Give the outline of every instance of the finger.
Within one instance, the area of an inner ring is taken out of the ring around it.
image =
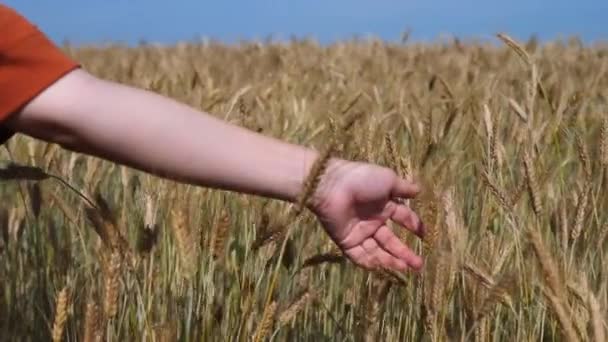
[[[397,258],[380,247],[375,239],[370,238],[365,240],[362,245],[363,248],[367,253],[373,267],[379,269],[390,269],[400,271],[405,271],[408,267],[407,263],[403,260]]]
[[[373,265],[371,257],[365,250],[361,245],[345,250],[345,253],[350,260],[358,266],[367,270],[373,270]]]
[[[420,186],[412,182],[407,181],[401,178],[397,178],[392,190],[391,194],[393,197],[404,198],[413,198],[421,191]]]
[[[424,226],[422,222],[416,213],[410,208],[404,205],[395,203],[395,205],[390,217],[393,221],[404,227],[415,234],[420,237],[424,237]]]
[[[382,226],[376,233],[374,236],[379,246],[395,257],[405,262],[410,267],[415,270],[420,270],[423,265],[423,259],[417,255],[409,248],[399,240],[395,234],[386,226]]]
[[[378,227],[377,223],[370,222],[362,223],[358,224],[351,234],[350,234],[341,242],[341,246],[345,249],[351,248],[355,246],[359,245],[366,239],[373,236]]]

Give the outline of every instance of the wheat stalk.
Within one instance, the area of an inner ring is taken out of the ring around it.
[[[69,297],[67,285],[58,293],[56,303],[55,316],[52,331],[52,338],[53,342],[61,342],[63,334],[68,315],[68,305]]]
[[[574,324],[571,319],[570,308],[567,301],[567,292],[563,282],[560,278],[557,266],[553,258],[545,246],[540,234],[536,230],[528,229],[527,233],[541,267],[545,282],[548,286],[549,290],[542,289],[552,308],[558,319],[564,335],[568,341],[577,341],[579,340],[574,328]]]
[[[278,322],[282,326],[286,325],[293,321],[299,312],[301,312],[308,304],[314,300],[316,296],[314,292],[309,289],[306,289],[299,294],[298,294],[288,307],[279,314]]]
[[[512,294],[517,284],[517,273],[511,273],[504,277],[495,285],[489,288],[489,293],[483,302],[477,317],[478,320],[484,318],[493,310],[496,303],[501,303],[513,310],[513,303]]]
[[[389,294],[390,290],[393,286],[393,282],[389,280],[381,280],[380,284],[377,291],[378,294],[375,298],[370,296],[369,301],[371,304],[371,308],[366,309],[369,312],[367,332],[365,338],[366,341],[373,341],[377,340],[380,327],[381,310],[386,301]]]
[[[591,165],[588,152],[585,144],[581,136],[577,133],[575,136],[575,139],[578,153],[582,166],[583,171],[586,179],[590,179],[592,175],[591,172]]]
[[[504,33],[500,33],[496,36],[501,40],[515,52],[520,58],[520,59],[528,65],[532,65],[532,59],[530,55],[526,52],[524,48],[509,36]]]
[[[530,198],[532,199],[532,204],[533,210],[537,218],[541,218],[543,211],[543,204],[540,193],[540,188],[533,163],[529,153],[526,151],[524,154],[524,164]]]
[[[255,332],[253,339],[254,342],[258,342],[262,341],[265,337],[269,335],[274,324],[276,311],[278,306],[276,301],[271,302],[264,310],[261,320]]]
[[[571,232],[571,240],[577,240],[581,233],[583,229],[583,224],[587,207],[589,193],[590,191],[590,186],[587,182],[581,190],[578,203],[576,208],[576,212],[575,217],[573,228]]]
[[[229,232],[230,224],[230,218],[226,209],[222,209],[218,223],[213,231],[212,236],[210,240],[210,246],[211,254],[216,260],[223,256]]]
[[[104,312],[106,318],[110,319],[116,316],[118,309],[119,285],[119,281],[121,265],[121,257],[119,252],[115,251],[110,253],[109,259],[105,268],[104,277]]]
[[[176,242],[184,277],[190,278],[196,274],[198,257],[198,245],[190,229],[187,225],[186,213],[183,210],[175,209],[171,211],[171,227]]]
[[[343,254],[340,250],[335,250],[326,253],[322,253],[314,255],[306,259],[303,263],[301,268],[303,269],[309,267],[313,267],[321,265],[327,263],[342,263],[346,260]]]
[[[90,299],[86,306],[85,318],[84,322],[83,341],[86,342],[96,342],[101,340],[99,325],[100,316],[99,311],[99,307],[96,302],[92,299]]]
[[[491,276],[485,271],[473,263],[468,259],[463,265],[463,269],[469,274],[473,277],[485,287],[489,289],[495,287],[496,283],[492,276]]]
[[[565,203],[560,206],[559,212],[560,216],[559,222],[560,220],[560,234],[561,244],[562,250],[566,251],[568,246],[568,242],[570,234],[569,231],[569,224],[567,214],[566,207]]]
[[[95,196],[97,205],[94,207],[85,208],[85,212],[87,217],[92,224],[96,232],[99,236],[106,247],[113,251],[119,252],[128,262],[130,267],[134,267],[136,260],[134,255],[126,239],[121,232],[117,225],[115,217],[109,205],[98,190]]]
[[[508,100],[508,104],[511,108],[524,123],[528,123],[528,115],[524,109],[513,99],[509,98]]]
[[[297,223],[302,216],[300,215],[308,203],[311,197],[317,191],[317,187],[326,168],[331,154],[336,148],[338,141],[338,137],[332,137],[330,141],[316,159],[307,175],[303,188],[297,198],[295,207],[292,211]],[[284,255],[291,230],[289,226],[282,236],[282,243],[279,251],[277,260],[270,283],[267,290],[265,305],[267,310],[271,304],[270,302],[278,279],[278,271]],[[361,113],[356,113],[345,120],[342,126],[343,135],[350,130]]]
[[[490,178],[487,172],[483,170],[482,175],[482,181],[494,196],[502,208],[507,212],[511,212],[513,204],[510,199]]]
[[[587,300],[588,310],[590,311],[592,320],[592,328],[595,341],[600,342],[606,342],[605,321],[602,315],[599,301],[591,291],[589,291]]]
[[[397,156],[396,150],[396,146],[393,140],[388,132],[385,136],[385,141],[388,152],[389,162],[390,167],[397,172],[399,176],[404,177],[405,175],[404,170],[401,169],[401,164],[397,162],[399,160]]]
[[[600,164],[606,169],[608,166],[608,116],[604,115],[602,122],[600,133]]]

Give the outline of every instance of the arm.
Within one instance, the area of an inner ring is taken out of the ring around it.
[[[21,113],[8,123],[13,129],[47,141],[58,143],[71,150],[95,155],[164,177],[193,184],[267,196],[284,200],[294,200],[304,178],[316,155],[312,150],[279,141],[230,124],[154,93],[98,79],[81,70],[76,70],[61,79],[28,104]]]
[[[7,123],[13,130],[62,145],[70,149],[101,157],[165,177],[198,185],[266,196],[289,201],[295,200],[317,155],[313,150],[260,135],[228,123],[153,93],[98,79],[81,70],[75,70],[60,79],[35,98]],[[417,215],[409,208],[393,199],[414,197],[419,191],[418,187],[398,177],[392,170],[369,164],[332,160],[321,180],[310,209],[316,214],[328,234],[353,262],[367,268],[385,267],[401,270],[422,268],[422,260],[398,239],[386,224],[389,219],[422,237],[424,228]]]

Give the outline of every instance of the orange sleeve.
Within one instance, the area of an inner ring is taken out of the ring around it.
[[[10,137],[11,132],[1,126],[2,121],[6,120],[11,115],[62,76],[80,65],[64,54],[34,25],[11,8],[0,4],[0,144]]]

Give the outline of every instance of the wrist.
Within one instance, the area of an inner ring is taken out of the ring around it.
[[[285,192],[281,197],[291,203],[297,203],[298,200],[301,194],[304,190],[306,181],[312,169],[315,162],[319,156],[318,151],[295,145],[293,145],[295,151],[291,154],[291,158],[294,164],[286,174],[286,179],[288,179],[287,186],[284,188]]]
[[[347,161],[336,158],[330,158],[319,174],[316,175],[317,179],[313,183],[314,188],[308,195],[305,205],[305,207],[317,215],[318,215],[322,212],[325,205],[332,192],[339,181],[340,177],[338,176],[344,167],[349,164]],[[307,181],[313,171],[315,161],[317,161],[318,153],[316,157],[312,162],[307,169],[307,172],[302,179],[299,192],[296,194],[295,203],[299,200],[302,195],[307,191],[306,187],[310,186]]]

